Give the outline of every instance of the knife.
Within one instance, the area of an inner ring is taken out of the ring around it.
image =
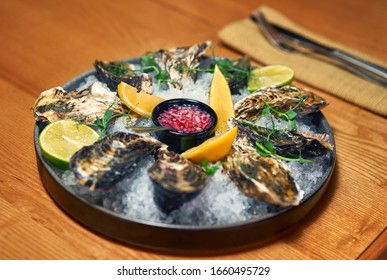
[[[329,47],[304,36],[272,23],[266,23],[268,24],[285,39],[293,42],[320,55],[324,55],[330,58],[335,60],[349,70],[365,78],[375,82],[380,85],[387,87],[387,68],[372,63],[359,58],[340,50]],[[259,24],[256,18],[252,15],[251,19]]]
[[[307,47],[311,47],[325,52],[329,52],[335,54],[340,58],[350,60],[352,64],[357,64],[357,65],[367,69],[369,71],[374,71],[387,80],[387,68],[382,67],[364,60],[359,58],[340,50],[332,48],[312,40],[306,37],[284,28],[279,26],[275,24],[271,24],[277,31],[281,33],[281,35],[290,40],[296,41],[300,44],[302,44]]]

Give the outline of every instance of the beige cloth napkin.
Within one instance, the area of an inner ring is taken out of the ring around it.
[[[260,31],[258,26],[251,20],[247,18],[242,20],[228,24],[219,31],[218,36],[224,43],[241,52],[249,55],[254,59],[267,65],[274,64],[281,64],[289,66],[295,70],[295,78],[312,86],[332,94],[368,110],[386,117],[387,115],[387,88],[375,84],[361,78],[339,67],[322,60],[305,55],[289,53],[280,50],[270,44]],[[364,59],[377,64],[386,66],[386,63],[329,40],[313,33],[293,22],[278,12],[266,6],[260,7],[269,21],[332,47],[337,48]]]

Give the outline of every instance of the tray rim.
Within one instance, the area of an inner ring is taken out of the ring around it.
[[[39,147],[38,136],[44,124],[39,122],[35,122],[34,135],[35,150],[40,177],[43,184],[50,196],[60,207],[66,213],[78,222],[90,229],[104,235],[128,244],[146,248],[166,251],[195,252],[223,250],[243,246],[254,242],[253,232],[260,243],[294,225],[308,214],[311,209],[317,204],[327,187],[336,163],[336,147],[333,132],[322,112],[315,112],[315,116],[320,120],[325,132],[329,134],[334,148],[331,154],[329,169],[325,172],[320,180],[324,182],[297,206],[288,207],[263,218],[256,218],[224,225],[210,225],[200,226],[173,224],[169,224],[135,218],[128,219],[101,206],[92,204],[82,198],[77,196],[61,185],[61,180],[54,171],[53,166],[46,161]],[[95,70],[89,70],[73,78],[62,86],[66,90],[74,90],[74,84],[80,81],[77,86],[89,76],[97,74]],[[137,234],[120,233],[107,223],[102,222],[109,217],[119,224],[120,229],[123,225],[126,230],[133,230],[142,232],[150,231],[151,235],[147,234],[142,237]],[[238,234],[247,237],[246,240],[237,240],[237,238],[223,239],[218,239],[220,233]],[[72,204],[83,205],[85,209],[71,209]],[[99,215],[100,221],[89,217],[91,213]],[[179,244],[170,240],[173,236],[178,240],[186,240]],[[133,60],[139,58],[130,58],[123,61]],[[207,240],[203,244],[198,241]],[[285,220],[278,224],[278,220]],[[83,211],[92,211],[87,214]]]

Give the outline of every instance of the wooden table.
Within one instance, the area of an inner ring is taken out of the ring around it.
[[[251,247],[237,252],[204,256],[191,256],[151,251],[129,246],[104,237],[89,230],[76,222],[62,211],[49,196],[40,180],[37,168],[33,140],[34,119],[29,110],[41,91],[64,83],[79,74],[91,68],[95,58],[112,60],[141,55],[146,51],[192,44],[206,40],[218,43],[217,33],[224,24],[247,17],[252,10],[263,4],[278,10],[301,25],[326,37],[386,61],[387,2],[383,0],[365,1],[324,0],[320,1],[296,0],[291,2],[284,0],[259,1],[219,0],[176,1],[172,0],[116,1],[58,1],[2,0],[0,4],[0,32],[1,36],[0,53],[1,134],[0,147],[0,259],[184,259],[188,258],[237,259],[387,259],[387,223],[387,120],[335,97],[326,92],[315,91],[330,101],[331,105],[324,110],[324,114],[334,131],[337,148],[337,160],[335,169],[326,192],[318,204],[306,218],[273,240],[257,247]],[[219,55],[240,56],[230,50],[219,47]]]

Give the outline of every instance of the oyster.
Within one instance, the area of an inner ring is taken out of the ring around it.
[[[281,156],[288,157],[295,157],[300,156],[305,159],[308,159],[324,155],[333,149],[333,145],[332,145],[328,134],[318,134],[298,131],[284,130],[273,130],[258,126],[252,123],[240,120],[235,122],[238,127],[238,140],[239,142],[249,146],[255,147],[256,140],[262,143],[270,138],[270,141],[276,153]]]
[[[299,116],[303,116],[313,112],[317,112],[329,104],[327,100],[311,92],[295,86],[284,86],[280,87],[270,87],[259,90],[236,102],[234,106],[236,117],[238,119],[253,121],[257,120],[261,115],[262,110],[265,106],[265,102],[270,106],[280,112],[285,112],[291,109],[295,110]]]
[[[109,107],[116,114],[126,112],[116,92],[112,92],[108,89],[100,82],[96,82],[80,91],[74,91],[66,92],[63,88],[59,87],[52,88],[42,92],[31,109],[37,121],[42,121],[47,123],[62,119],[73,119],[88,123],[94,123],[97,117],[102,118],[105,112]]]
[[[225,61],[229,61],[232,63],[227,67],[225,67],[226,72],[222,70],[222,72],[228,82],[231,92],[234,95],[241,95],[240,91],[243,87],[247,86],[248,78],[248,74],[250,71],[250,62],[251,58],[250,57],[245,55],[245,56],[235,60],[224,59]],[[223,60],[222,58],[219,60]]]
[[[122,61],[110,62],[105,61],[95,60],[94,65],[98,78],[108,86],[110,90],[115,91],[117,90],[117,87],[120,82],[124,82],[134,87],[139,91],[142,90],[150,94],[153,92],[152,79],[150,75],[145,73],[141,75],[136,75],[133,65]]]
[[[240,191],[247,196],[259,200],[263,200],[269,203],[283,207],[294,205],[298,205],[303,196],[303,192],[298,187],[288,171],[283,167],[279,161],[269,157],[263,157],[256,153],[254,149],[237,145],[235,145],[232,151],[227,158],[224,168],[230,178],[237,186]]]
[[[201,57],[211,45],[211,41],[207,41],[192,46],[186,47],[180,47],[171,49],[163,50],[163,49],[155,52],[155,60],[161,70],[165,70],[168,74],[169,78],[172,82],[167,83],[172,87],[179,89],[183,88],[182,87],[181,80],[186,77],[190,76],[195,80],[194,71],[190,71],[184,68],[194,69],[199,65]]]
[[[201,167],[180,156],[180,155],[174,152],[163,149],[160,149],[157,154],[157,160],[153,166],[148,171],[149,176],[155,184],[155,193],[154,198],[156,203],[162,211],[168,213],[180,207],[184,203],[192,199],[199,194],[204,187],[208,177],[202,170]]]
[[[82,185],[88,187],[92,190],[101,188],[106,189],[112,188],[114,184],[120,181],[130,174],[136,167],[139,161],[152,154],[159,148],[165,145],[153,138],[140,136],[135,134],[121,132],[117,132],[103,138],[92,145],[84,147],[72,156],[70,163],[70,168],[74,174],[78,182]]]

